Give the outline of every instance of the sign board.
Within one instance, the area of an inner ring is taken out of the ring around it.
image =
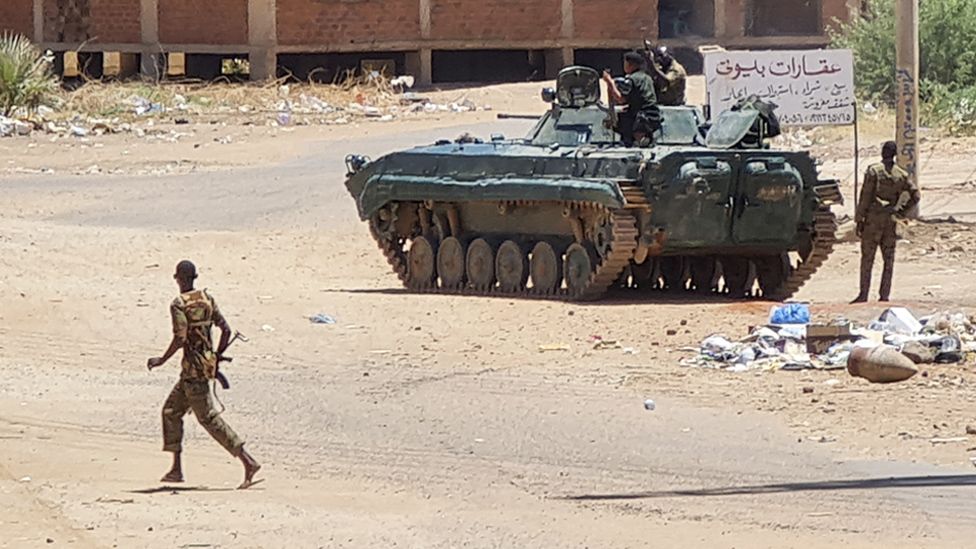
[[[782,125],[844,125],[853,123],[855,114],[853,56],[851,50],[784,51],[729,51],[707,52],[705,56],[705,69],[706,85],[712,116],[728,109],[741,99],[754,95],[765,101],[778,105],[776,112]]]

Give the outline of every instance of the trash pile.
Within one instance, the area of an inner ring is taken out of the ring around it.
[[[752,328],[748,336],[734,340],[722,334],[711,335],[703,340],[698,348],[682,348],[697,355],[680,361],[683,366],[721,369],[734,372],[813,369],[830,370],[847,368],[850,356],[855,349],[869,349],[889,345],[916,364],[946,364],[964,361],[969,353],[976,353],[976,321],[964,313],[940,312],[918,319],[907,308],[889,308],[867,326],[859,327],[845,318],[837,318],[827,324],[810,324],[809,306],[798,303],[789,303],[772,308],[768,324]]]

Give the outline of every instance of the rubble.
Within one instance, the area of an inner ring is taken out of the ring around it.
[[[889,308],[866,327],[857,327],[845,319],[839,318],[827,325],[805,324],[773,324],[756,327],[745,337],[734,340],[722,334],[713,334],[704,339],[698,348],[686,348],[681,350],[696,352],[696,356],[683,359],[680,363],[685,366],[721,369],[736,372],[759,370],[804,370],[808,369],[831,370],[846,368],[856,349],[872,349],[883,345],[895,350],[906,361],[901,365],[908,369],[913,364],[944,364],[964,361],[968,354],[976,353],[976,323],[968,316],[962,313],[939,312],[919,319],[905,308]],[[775,312],[782,309],[774,308],[771,318],[783,317]]]

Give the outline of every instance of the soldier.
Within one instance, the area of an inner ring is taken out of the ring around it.
[[[654,133],[660,124],[660,114],[657,108],[657,101],[653,82],[648,74],[643,71],[644,57],[640,52],[632,51],[624,55],[624,69],[626,76],[618,82],[605,70],[603,74],[603,79],[607,86],[611,105],[626,105],[626,110],[620,114],[617,130],[626,146],[638,145],[643,146],[648,145]]]
[[[229,452],[240,460],[244,467],[244,481],[238,488],[246,489],[255,482],[254,477],[261,467],[243,447],[244,442],[223,419],[215,408],[210,382],[215,378],[218,360],[230,343],[231,330],[214,301],[205,290],[194,290],[194,281],[197,277],[195,265],[189,261],[182,261],[177,265],[174,277],[180,289],[180,296],[175,299],[170,307],[173,331],[173,339],[162,357],[148,359],[147,367],[151,370],[163,365],[182,347],[183,355],[180,379],[169,395],[162,409],[164,450],[174,453],[172,467],[161,480],[174,483],[183,482],[181,459],[183,431],[183,417],[190,409],[207,432]],[[211,330],[214,323],[222,332],[216,354],[213,349]]]
[[[903,218],[920,200],[919,189],[909,180],[908,173],[894,163],[897,150],[896,142],[888,141],[882,146],[882,162],[869,166],[866,172],[855,215],[856,233],[861,240],[860,291],[852,303],[866,302],[869,294],[873,266],[877,248],[882,248],[883,269],[879,295],[879,301],[889,301],[891,288],[895,255],[897,218]]]
[[[666,46],[659,46],[653,50],[653,57],[649,65],[649,72],[655,84],[655,90],[659,104],[666,106],[681,106],[685,104],[686,100],[685,96],[687,75],[685,68],[674,58]]]

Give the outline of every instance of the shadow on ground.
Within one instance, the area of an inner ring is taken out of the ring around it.
[[[559,499],[582,501],[604,501],[685,497],[711,497],[772,494],[792,492],[842,491],[847,490],[870,490],[902,488],[976,487],[976,475],[943,475],[941,476],[921,476],[880,478],[772,484],[689,490],[675,490],[609,494],[588,494],[573,496],[565,496]]]

